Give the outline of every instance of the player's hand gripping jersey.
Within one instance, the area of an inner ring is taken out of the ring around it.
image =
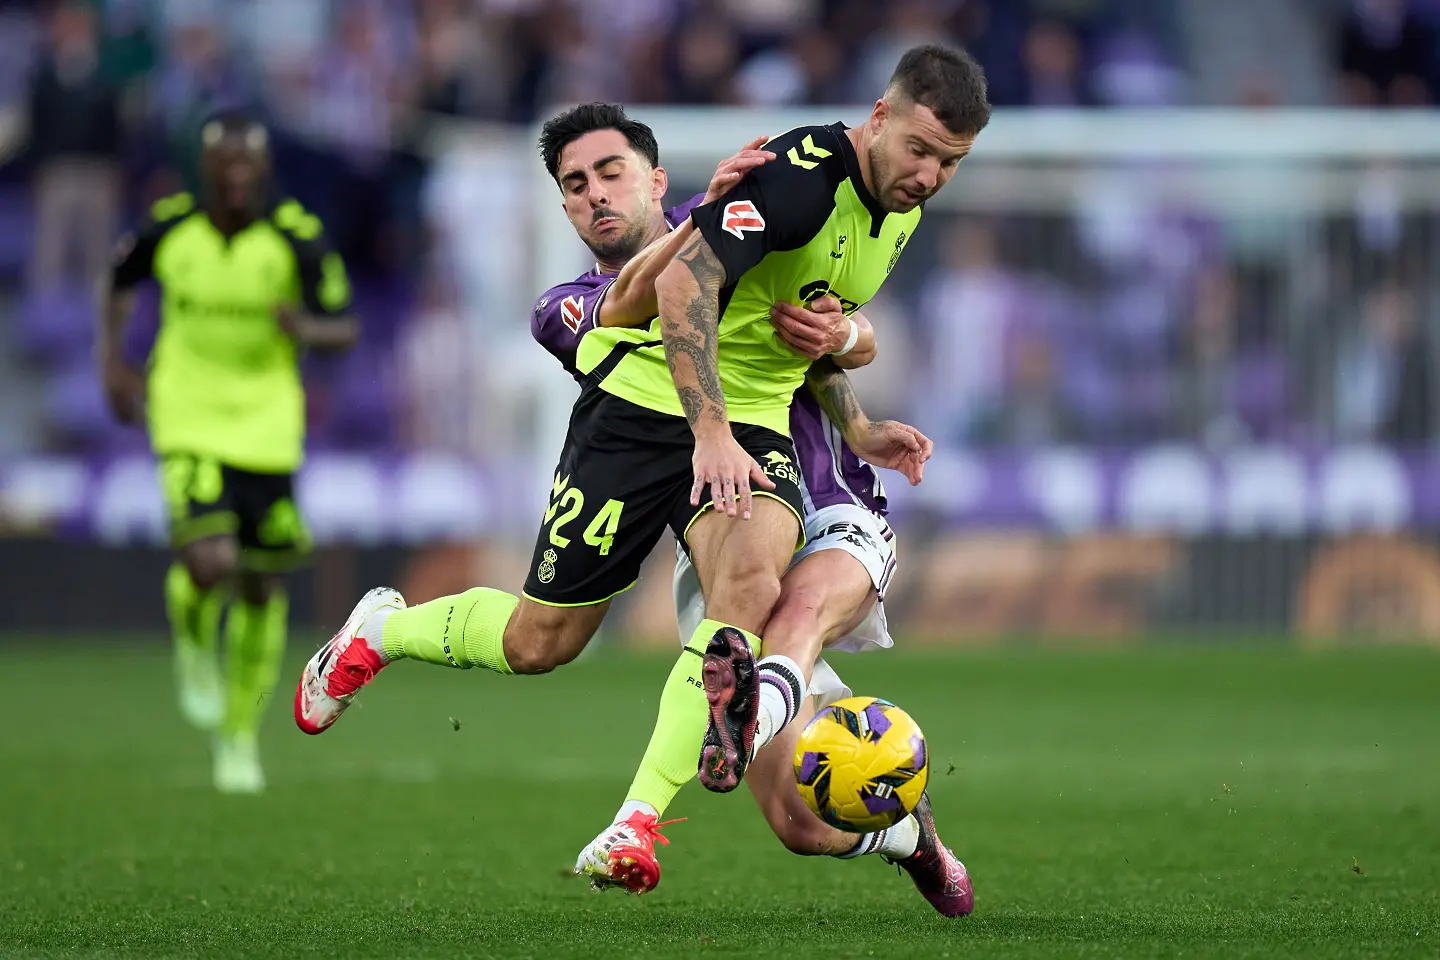
[[[275,310],[278,305],[299,303],[316,316],[344,315],[350,304],[350,286],[341,258],[327,249],[319,220],[293,201],[285,201],[227,241],[186,193],[157,202],[150,222],[122,254],[113,271],[114,287],[125,290],[150,277],[159,282],[162,292],[160,331],[149,361],[147,404],[151,445],[157,454],[181,453],[214,459],[231,467],[267,473],[289,473],[299,468],[303,454],[305,407],[295,343],[280,329]]]
[[[726,282],[720,293],[719,370],[730,421],[755,425],[788,435],[790,399],[801,386],[810,361],[782,341],[768,320],[771,306],[781,301],[802,305],[826,294],[837,297],[850,315],[875,295],[919,222],[920,208],[904,214],[885,213],[863,182],[856,154],[841,124],[794,129],[765,145],[778,159],[755,170],[719,200],[693,209],[691,219],[726,268]],[[592,375],[603,390],[646,408],[679,417],[684,415],[665,357],[657,320],[645,328],[599,328],[581,340],[577,361],[579,373]]]

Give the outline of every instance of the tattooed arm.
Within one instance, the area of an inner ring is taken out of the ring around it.
[[[857,456],[874,465],[900,471],[916,486],[923,478],[924,464],[933,453],[933,443],[915,428],[893,420],[871,421],[864,412],[847,374],[829,356],[813,363],[806,375],[806,386],[830,421],[840,430],[846,442]]]
[[[719,294],[725,279],[725,269],[703,236],[695,232],[655,282],[663,345],[669,369],[687,419],[697,438],[706,433],[729,432],[727,412],[719,373],[718,358]]]
[[[727,271],[701,233],[696,232],[655,282],[662,339],[669,369],[686,417],[695,436],[691,505],[698,506],[706,487],[716,511],[746,519],[751,516],[751,481],[767,491],[776,487],[757,462],[736,442],[730,429],[720,376],[718,350],[719,296]]]

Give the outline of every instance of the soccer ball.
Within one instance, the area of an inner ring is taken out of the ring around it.
[[[886,700],[870,697],[853,697],[837,701],[814,716],[799,736],[794,761],[798,789],[810,809],[829,825],[848,832],[865,833],[889,827],[909,815],[921,798],[928,782],[927,746],[920,728],[907,713]]]

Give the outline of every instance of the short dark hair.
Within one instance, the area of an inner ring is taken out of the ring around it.
[[[901,58],[889,82],[887,92],[896,91],[914,103],[930,108],[950,132],[962,136],[976,136],[988,123],[991,113],[986,80],[983,69],[973,57],[962,49],[933,44],[911,48]]]
[[[591,102],[581,104],[554,117],[544,124],[538,143],[544,163],[552,178],[558,179],[558,169],[561,153],[566,146],[588,133],[600,130],[613,129],[622,134],[633,149],[654,167],[659,163],[658,143],[650,127],[627,116],[621,104]]]

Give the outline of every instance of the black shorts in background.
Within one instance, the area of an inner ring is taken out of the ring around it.
[[[698,508],[688,502],[693,482],[694,438],[686,419],[653,411],[589,385],[576,402],[524,589],[526,597],[548,605],[573,606],[597,604],[633,586],[643,563],[668,525],[682,542],[689,525],[704,512],[711,498],[707,487]],[[777,486],[773,492],[751,488],[754,495],[778,498],[796,515],[803,546],[803,506],[793,445],[789,438],[758,425],[732,424],[732,434]]]
[[[241,551],[242,566],[264,572],[285,570],[306,559],[311,549],[310,535],[298,511],[293,497],[294,475],[258,473],[233,467],[210,457],[181,453],[167,453],[160,456],[160,478],[169,513],[172,546],[177,549],[211,536],[235,536]]]

